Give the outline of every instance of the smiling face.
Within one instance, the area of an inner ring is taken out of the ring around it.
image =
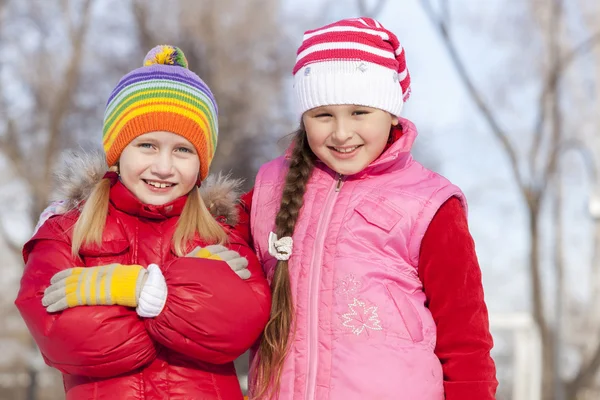
[[[379,109],[353,105],[333,105],[314,108],[304,113],[302,118],[307,134],[308,142],[311,149],[317,157],[333,170],[342,175],[353,175],[363,170],[382,153],[388,141],[391,127],[398,124],[398,119],[387,112]]]
[[[119,159],[119,168],[121,181],[141,202],[151,205],[162,205],[170,202],[190,192],[197,182],[200,166],[200,161],[195,148],[188,140],[174,133],[159,131],[144,134],[137,137],[126,146]]]

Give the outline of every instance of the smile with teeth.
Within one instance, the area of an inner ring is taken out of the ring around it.
[[[340,153],[350,153],[362,146],[361,145],[357,145],[357,146],[341,148],[337,147],[332,147],[330,148]]]
[[[146,180],[144,180],[144,182],[151,186],[158,188],[165,188],[170,187],[175,185],[176,184],[170,183],[158,182]]]

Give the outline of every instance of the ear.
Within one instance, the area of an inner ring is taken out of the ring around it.
[[[392,116],[392,123],[391,121],[392,126],[397,126],[399,123],[399,118],[395,116]]]

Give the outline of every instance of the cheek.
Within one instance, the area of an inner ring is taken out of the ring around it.
[[[307,140],[309,147],[314,155],[318,158],[322,160],[327,158],[329,154],[329,149],[324,145],[325,141],[323,140],[315,140],[315,138],[310,139],[312,138],[307,137]]]
[[[389,134],[381,134],[383,135],[379,135],[376,140],[376,147],[381,151],[385,150],[384,149],[387,145],[389,141]]]
[[[369,142],[373,148],[379,149],[383,150],[388,143],[391,131],[391,124],[380,124],[371,130],[367,132]]]
[[[324,147],[327,140],[328,136],[327,130],[322,126],[321,127],[310,129],[310,131],[308,127],[306,128],[307,136],[307,141],[311,150],[315,153],[319,153]]]
[[[148,162],[146,158],[136,149],[127,147],[123,152],[120,158],[119,163],[119,172],[123,179],[124,176],[131,177],[139,176],[148,166]]]
[[[133,189],[138,182],[140,182],[139,175],[134,173],[129,169],[124,168],[120,172],[120,178],[122,182],[128,189],[133,190]]]
[[[144,165],[138,161],[138,163],[125,161],[124,162],[120,162],[119,171],[121,179],[126,186],[134,184],[138,182],[145,169]]]
[[[312,120],[305,124],[305,128],[307,137],[309,143],[318,144],[322,144],[326,140],[330,133],[331,129],[328,123],[324,122],[312,121]]]
[[[182,160],[178,168],[182,185],[192,187],[196,184],[199,173],[200,166],[198,160]]]

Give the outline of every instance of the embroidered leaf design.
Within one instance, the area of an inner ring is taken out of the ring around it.
[[[361,283],[357,280],[353,274],[350,274],[341,281],[337,282],[335,290],[336,293],[343,296],[349,297],[357,292],[361,285]]]
[[[346,313],[341,316],[344,326],[350,329],[355,335],[359,335],[368,330],[382,330],[381,323],[377,311],[378,307],[374,306],[367,306],[366,303],[358,299],[354,298],[352,303],[348,305],[351,312]]]

